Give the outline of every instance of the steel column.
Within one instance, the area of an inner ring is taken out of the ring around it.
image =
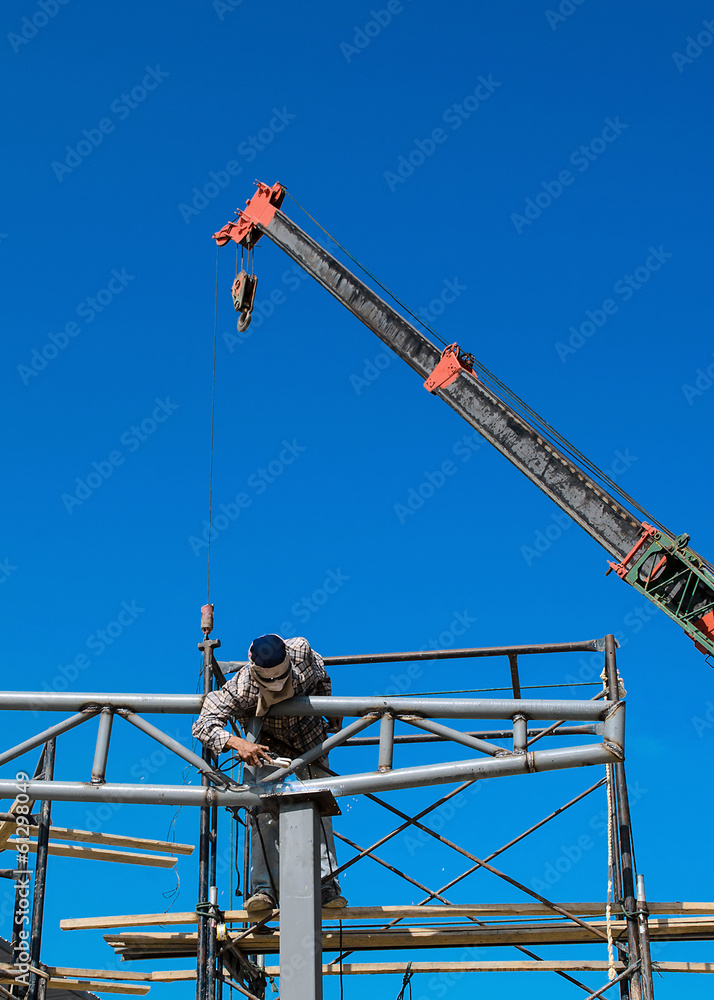
[[[280,948],[281,1000],[322,1000],[322,957],[319,814],[315,801],[307,799],[285,803],[280,810],[280,899],[281,919]]]
[[[638,873],[637,878],[637,897],[638,917],[640,937],[641,976],[643,1000],[654,1000],[653,976],[648,921],[649,912],[647,905],[645,892],[644,877]]]
[[[100,714],[91,779],[91,784],[101,784],[105,782],[106,768],[113,718],[113,711],[108,707],[103,707]]]
[[[513,748],[514,752],[525,752],[527,748],[527,719],[523,714],[518,714],[513,717]]]
[[[51,808],[51,801],[47,800],[42,803],[38,828],[35,877],[30,944],[30,963],[34,968],[39,968],[46,881]],[[46,743],[44,761],[44,780],[49,781],[53,780],[55,757],[55,740],[53,739]],[[41,977],[31,972],[27,1000],[38,1000]]]
[[[213,963],[210,962],[210,946],[209,942],[210,932],[207,910],[209,899],[209,882],[211,815],[211,806],[207,802],[201,805],[199,831],[199,877],[197,910],[199,914],[197,929],[197,969],[196,992],[197,1000],[213,1000],[213,992],[215,985],[215,940],[212,953]],[[212,689],[212,668],[213,650],[220,646],[220,641],[206,639],[197,645],[203,654],[203,690],[204,698]],[[212,769],[212,753],[204,746],[201,763],[201,781],[204,793],[208,793],[210,781],[205,772]],[[155,729],[142,719],[138,729]],[[128,720],[137,725],[139,720],[135,721],[127,715]],[[187,752],[181,746],[182,756]]]

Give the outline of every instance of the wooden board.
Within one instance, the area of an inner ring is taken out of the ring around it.
[[[323,950],[331,951],[340,949],[365,950],[470,947],[486,947],[508,945],[602,943],[600,937],[571,922],[550,922],[531,924],[493,924],[483,927],[471,924],[442,927],[417,927],[397,926],[387,930],[352,927],[323,929]],[[174,932],[148,933],[104,935],[108,944],[127,960],[164,956],[185,957],[196,954],[196,932]],[[714,940],[714,918],[691,916],[674,918],[653,918],[648,922],[652,941],[677,940]],[[278,929],[262,928],[260,932],[249,934],[236,946],[247,953],[276,953],[279,949],[280,936]],[[612,924],[613,936],[626,934],[625,920],[614,920]],[[605,931],[605,921],[592,921],[592,927]]]
[[[349,907],[339,911],[328,908],[322,910],[322,921],[337,920],[369,920],[374,921],[423,917],[427,919],[442,918],[451,919],[471,916],[486,917],[515,916],[550,916],[554,912],[540,903],[508,903],[504,904],[491,904],[403,906]],[[127,927],[174,926],[197,923],[196,912],[162,913],[113,915],[90,917],[66,918],[59,922],[62,930],[104,929]],[[648,904],[651,914],[714,914],[714,903],[710,902],[652,902]],[[605,904],[596,902],[558,904],[577,916],[600,916],[605,914]],[[224,913],[224,922],[243,922],[249,919],[245,910],[229,910]]]
[[[50,842],[48,846],[48,853],[55,856],[79,858],[83,860],[97,860],[165,868],[170,868],[176,865],[178,859],[159,855],[144,854],[100,848],[78,844],[54,844]],[[37,842],[29,841],[28,846],[29,852],[36,853],[37,849]],[[12,838],[6,843],[9,849],[18,842]]]
[[[558,971],[573,972],[607,972],[608,965],[606,961],[573,960],[549,961],[485,961],[463,962],[412,962],[409,970],[415,973],[484,972],[541,971],[554,972]],[[407,962],[396,963],[376,963],[342,964],[342,973],[346,975],[355,975],[404,974],[407,970]],[[714,973],[714,963],[658,962],[656,970],[666,972]],[[322,976],[335,976],[340,974],[340,965],[323,965]],[[279,977],[280,973],[280,966],[266,966],[265,973],[269,976]],[[619,974],[626,967],[617,961],[613,966]]]
[[[172,854],[191,855],[196,848],[192,845],[114,834],[50,826],[50,840],[55,839],[90,843],[102,846],[124,847],[157,851]],[[6,827],[13,828],[17,825],[9,820],[2,824],[2,830]],[[15,830],[11,829],[7,836],[11,836]],[[36,830],[37,826],[31,825],[30,830]]]
[[[97,993],[111,993],[129,995],[146,995],[150,989],[150,985],[144,985],[137,983],[114,983],[106,981],[65,978],[52,978],[48,979],[47,990],[60,989],[70,990],[74,989],[91,991]],[[15,978],[0,972],[0,983],[13,983]]]

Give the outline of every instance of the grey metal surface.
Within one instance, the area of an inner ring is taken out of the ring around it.
[[[400,716],[401,721],[447,740],[455,742],[492,756],[502,756],[510,752],[505,748],[434,722],[429,719],[425,719],[410,715]]]
[[[375,713],[360,718],[329,737],[319,745],[292,761],[289,767],[282,768],[271,775],[271,781],[283,779],[300,768],[309,764],[326,754],[335,747],[342,744],[352,736],[373,724],[378,717]]]
[[[394,716],[391,712],[386,712],[381,716],[378,758],[378,770],[381,772],[391,770],[393,765],[394,729]]]
[[[606,701],[512,699],[420,698],[370,696],[371,697],[298,696],[275,705],[270,709],[273,716],[335,715],[350,717],[367,713],[391,711],[394,715],[422,713],[430,718],[497,719],[510,719],[516,714],[522,714],[531,720],[560,719],[586,721],[599,720],[603,718],[613,703]]]
[[[474,376],[464,372],[451,386],[438,391],[438,395],[445,401],[611,554],[621,558],[629,552],[641,534],[641,522],[540,435]],[[278,209],[269,224],[258,227],[424,379],[430,375],[440,358],[440,351],[423,335]]]
[[[97,784],[103,783],[106,778],[106,769],[113,719],[113,713],[110,709],[105,707],[100,714],[91,779],[92,783]]]
[[[282,1000],[322,1000],[322,941],[319,849],[320,845],[319,816],[315,803],[304,799],[281,803],[280,814],[280,969],[281,973],[280,992]]]

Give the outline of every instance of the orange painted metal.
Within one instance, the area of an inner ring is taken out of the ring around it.
[[[692,624],[698,628],[707,638],[714,640],[714,610],[708,612],[701,618],[693,621]],[[708,650],[699,643],[695,641],[695,645],[696,649],[705,655],[710,655]]]
[[[424,388],[433,393],[452,384],[463,371],[473,374],[473,355],[464,353],[457,343],[446,346],[441,354],[440,360],[424,383]]]
[[[262,234],[255,228],[257,224],[268,225],[274,216],[275,212],[281,205],[285,195],[285,188],[277,182],[271,187],[259,181],[255,181],[258,189],[252,198],[247,201],[245,210],[238,210],[239,219],[227,224],[214,234],[212,238],[216,239],[218,246],[224,246],[231,240],[249,249],[256,245]]]
[[[646,542],[657,533],[657,529],[643,521],[642,527],[644,531],[641,537],[622,561],[621,563],[617,563],[607,560],[610,568],[607,572],[614,570],[621,579],[625,579],[629,569],[628,564],[634,557]],[[657,569],[660,569],[658,564]]]

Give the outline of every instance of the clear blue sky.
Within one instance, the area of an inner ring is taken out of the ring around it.
[[[124,2],[8,0],[3,6],[4,206],[0,222],[5,328],[2,405],[5,416],[4,540],[0,550],[7,687],[21,689],[194,691],[198,672],[199,609],[206,594],[206,552],[200,538],[207,515],[216,231],[253,192],[253,178],[282,183],[337,238],[413,308],[426,310],[441,335],[466,347],[666,524],[712,560],[710,441],[714,402],[711,279],[712,148],[713,8],[704,2],[483,3],[390,3]],[[253,635],[272,630],[305,635],[324,654],[566,640],[618,633],[629,700],[628,775],[641,790],[633,807],[639,862],[651,899],[712,899],[710,762],[714,743],[712,671],[682,632],[606,571],[605,553],[473,432],[351,316],[264,240],[256,253],[259,304],[247,337],[238,342],[231,302],[232,249],[220,255],[213,513],[245,492],[251,502],[215,536],[210,590],[225,657],[243,658]],[[60,934],[60,916],[162,909],[174,874],[61,860],[53,864],[43,958],[57,964],[108,967],[114,960],[99,936]],[[450,836],[485,854],[596,779],[591,771],[490,782],[449,824]],[[503,858],[504,868],[530,883],[596,823],[603,797],[583,803],[538,841]],[[151,746],[118,728],[109,774],[112,780],[181,781],[180,766],[141,764]],[[410,691],[506,684],[507,665],[426,666]],[[605,841],[595,836],[594,846],[552,892],[562,899],[600,898],[605,890]],[[343,881],[352,903],[417,902],[410,890],[363,866]],[[460,860],[401,840],[383,853],[435,886]],[[121,809],[103,825],[114,832],[163,837],[173,811]],[[58,775],[88,779],[93,736],[88,731],[58,745]],[[391,669],[334,670],[335,691],[370,694],[395,684]],[[593,669],[575,659],[524,665],[524,683],[555,683]],[[450,458],[458,469],[416,513],[400,516],[400,505]],[[353,802],[340,827],[360,843],[388,821]],[[546,976],[507,981],[537,997],[569,997],[574,987]],[[659,980],[657,997],[708,996],[704,977]],[[454,891],[455,901],[506,898],[505,889],[484,875]],[[414,996],[434,998],[498,984],[420,980]],[[346,981],[346,996],[394,997],[399,981]],[[181,860],[181,911],[195,903],[194,862]],[[97,820],[82,806],[57,806],[58,822],[80,827]],[[695,944],[662,948],[661,958],[705,958],[711,950]],[[4,719],[8,743],[49,719]],[[193,840],[199,818],[183,809],[176,836]],[[311,232],[312,223],[288,200],[286,210]],[[547,533],[553,540],[545,552],[531,552]]]

